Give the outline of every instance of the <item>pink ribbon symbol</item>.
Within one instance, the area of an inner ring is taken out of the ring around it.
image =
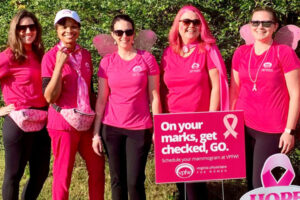
[[[234,138],[237,138],[238,133],[234,130],[236,128],[238,120],[236,116],[237,115],[231,114],[227,114],[223,119],[224,124],[227,130],[224,134],[225,138],[226,139],[229,135],[233,135]],[[230,119],[228,118],[233,119],[232,123],[230,126],[228,119]]]
[[[285,154],[278,153],[271,156],[265,161],[262,171],[261,176],[262,183],[263,187],[282,186],[289,186],[292,182],[295,176],[295,174],[293,168],[289,159]],[[279,166],[285,168],[285,172],[277,182],[276,180],[271,172],[271,170]]]

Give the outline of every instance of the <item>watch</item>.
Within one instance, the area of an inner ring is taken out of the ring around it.
[[[294,129],[285,128],[284,132],[286,132],[290,134],[290,135],[294,135],[298,132],[296,131],[298,130]]]

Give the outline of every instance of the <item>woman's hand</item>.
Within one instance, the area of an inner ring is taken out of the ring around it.
[[[281,153],[287,154],[294,146],[295,142],[295,140],[294,136],[289,134],[290,133],[285,132],[283,133],[282,134],[280,138],[279,147],[280,148],[282,148]]]
[[[94,135],[93,139],[92,140],[92,147],[94,151],[97,155],[102,156],[103,154],[103,145],[101,139],[102,138],[98,135]]]
[[[12,111],[15,110],[14,104],[9,104],[11,105],[5,106],[0,108],[0,116],[4,116],[8,114]]]
[[[285,78],[287,87],[289,95],[289,107],[287,120],[286,124],[286,128],[292,129],[297,126],[296,125],[299,117],[299,111],[300,91],[300,79],[299,74],[300,76],[300,70],[296,69],[288,72],[284,74]],[[282,148],[281,153],[287,154],[294,146],[295,140],[294,136],[289,133],[285,130],[280,137],[279,148]]]
[[[54,66],[59,67],[63,68],[62,67],[65,63],[67,61],[68,55],[64,49],[60,50],[59,50],[56,55],[56,65]]]

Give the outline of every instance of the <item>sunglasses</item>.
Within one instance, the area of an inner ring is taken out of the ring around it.
[[[32,24],[28,25],[17,25],[17,30],[24,32],[29,28],[30,31],[35,31],[36,29],[36,25],[35,24]]]
[[[133,29],[129,29],[124,31],[122,30],[115,30],[113,31],[115,35],[119,36],[119,37],[123,36],[124,32],[126,36],[132,36],[134,34],[134,30]]]
[[[266,27],[267,28],[272,26],[272,24],[276,23],[272,21],[250,21],[250,22],[253,27],[258,27],[261,23],[262,25],[262,27]]]
[[[179,22],[183,22],[184,25],[189,26],[192,22],[194,26],[197,26],[201,24],[201,21],[198,19],[190,20],[192,19],[182,19],[184,20],[179,20]]]

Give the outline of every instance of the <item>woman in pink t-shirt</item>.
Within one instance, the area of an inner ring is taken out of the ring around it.
[[[299,114],[299,96],[300,86],[299,73],[300,63],[298,58],[294,51],[288,46],[279,44],[273,41],[272,36],[278,27],[278,21],[275,12],[270,8],[258,8],[253,11],[250,22],[251,32],[255,40],[254,44],[240,46],[234,53],[232,64],[232,74],[230,94],[230,104],[231,109],[244,110],[246,139],[247,177],[249,190],[253,188],[261,187],[261,181],[260,176],[263,165],[265,161],[270,155],[281,152],[287,154],[294,146],[294,138],[293,134]]]
[[[23,190],[22,199],[29,199],[36,200],[48,175],[50,159],[50,139],[45,127],[46,123],[46,114],[47,104],[42,93],[41,66],[41,60],[44,53],[44,48],[41,39],[42,29],[35,15],[25,10],[20,10],[13,18],[10,24],[8,39],[8,48],[0,53],[0,78],[1,88],[4,100],[6,106],[0,108],[0,116],[5,116],[2,133],[5,152],[5,168],[2,189],[2,198],[6,200],[14,200],[19,198],[19,183],[23,175],[27,163],[29,163],[30,176]],[[41,121],[41,127],[34,130],[24,126],[26,120],[20,120],[20,117],[15,119],[15,113],[23,114],[30,111],[32,114],[43,113],[45,120]]]
[[[111,27],[111,34],[115,42],[118,47],[118,51],[105,56],[101,61],[98,74],[99,78],[99,91],[96,106],[96,116],[94,128],[94,132],[93,147],[95,152],[100,155],[103,149],[99,133],[101,125],[101,134],[108,157],[111,178],[112,196],[112,200],[121,200],[128,199],[128,193],[131,200],[141,200],[146,199],[144,184],[145,176],[145,167],[149,150],[151,145],[152,131],[152,120],[149,108],[149,102],[151,105],[153,114],[160,113],[159,82],[159,68],[154,57],[150,53],[136,49],[133,46],[135,32],[133,20],[127,15],[118,15],[113,19]]]
[[[89,100],[92,95],[92,76],[93,68],[90,53],[85,49],[79,46],[77,42],[80,32],[81,22],[78,14],[74,11],[67,9],[57,12],[54,23],[60,42],[57,44],[44,55],[42,62],[42,75],[43,79],[44,95],[46,99],[50,104],[48,112],[48,122],[47,127],[52,143],[52,151],[54,156],[52,196],[53,200],[65,200],[69,199],[69,187],[71,182],[72,172],[75,161],[75,156],[78,151],[85,161],[89,177],[88,181],[89,189],[89,200],[104,200],[104,157],[96,155],[92,148],[92,129],[87,130],[83,130],[69,122],[68,119],[73,119],[73,122],[85,123],[82,118],[87,114],[87,111],[91,111]],[[75,115],[63,116],[64,111],[72,111],[76,109],[76,114],[79,114],[80,118],[73,118]],[[86,113],[82,116],[78,113]]]
[[[216,48],[215,43],[215,39],[211,34],[207,24],[201,12],[196,8],[192,6],[185,6],[180,9],[175,18],[169,34],[169,40],[170,46],[166,48],[163,54],[161,62],[162,78],[163,82],[161,92],[162,96],[163,112],[171,113],[184,112],[217,111],[220,109],[220,80],[219,76],[220,72],[208,53],[210,48]],[[179,190],[179,199],[183,200],[185,197],[189,200],[194,200],[207,199],[206,183],[188,183],[184,186],[181,182],[177,186]]]

